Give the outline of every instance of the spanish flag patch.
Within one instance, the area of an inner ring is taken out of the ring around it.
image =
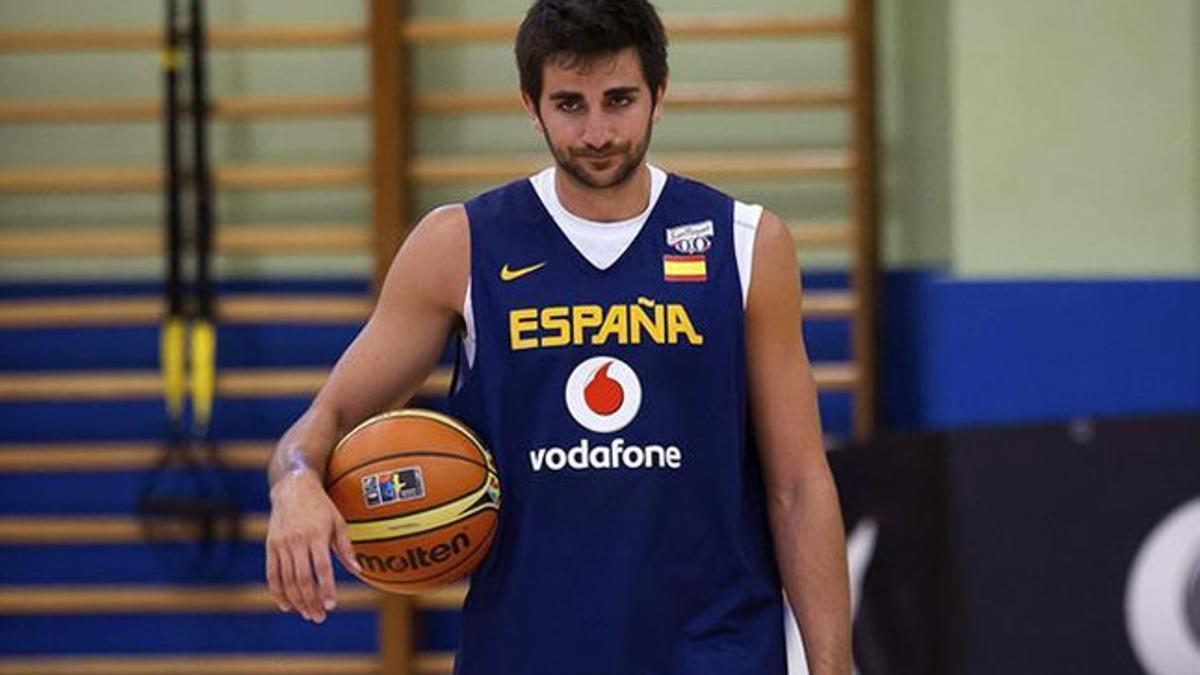
[[[670,282],[705,282],[707,277],[706,259],[704,255],[663,255],[663,264],[664,280]]]

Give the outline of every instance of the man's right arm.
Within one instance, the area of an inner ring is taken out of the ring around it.
[[[469,271],[469,231],[464,207],[455,205],[434,210],[413,230],[392,263],[370,319],[340,358],[309,408],[280,439],[268,467],[272,508],[267,537],[267,582],[272,596],[282,611],[294,608],[309,620],[321,622],[335,603],[332,567],[329,552],[332,547],[347,566],[356,567],[344,521],[323,490],[325,463],[335,443],[361,420],[411,399],[436,365],[447,337],[459,322]]]

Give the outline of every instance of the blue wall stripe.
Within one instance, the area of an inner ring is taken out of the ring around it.
[[[159,329],[156,325],[130,327],[0,329],[0,372],[84,371],[89,370],[157,370],[159,366]],[[359,332],[361,326],[352,324],[334,325],[271,324],[267,325],[218,325],[217,356],[219,368],[331,367]],[[806,321],[804,325],[806,346],[813,360],[843,360],[849,357],[850,322],[838,320]],[[443,364],[452,364],[453,350],[449,345],[441,360]]]
[[[883,326],[885,411],[889,425],[906,428],[939,428],[1058,420],[1079,416],[1113,416],[1200,410],[1200,280],[962,280],[927,271],[890,274],[888,279]]]
[[[163,439],[166,428],[166,418],[163,403],[155,400],[75,401],[69,402],[47,401],[5,403],[0,412],[0,439],[6,442],[62,442],[115,440],[132,441],[153,441]],[[264,398],[260,399],[218,399],[214,404],[213,436],[218,440],[256,439],[277,438],[306,408],[309,400],[298,398]]]
[[[0,443],[44,443],[100,441],[162,441],[166,428],[166,418],[161,401],[152,400],[113,401],[33,402],[5,402],[0,408]],[[276,440],[304,411],[310,402],[309,398],[286,397],[282,398],[219,399],[215,402],[213,417],[213,436],[217,441]],[[443,409],[443,402],[418,398],[411,402],[413,406]]]
[[[276,612],[259,614],[193,614],[80,616],[71,615],[29,616],[0,616],[0,654],[77,654],[227,652],[255,653],[275,651],[306,653],[369,652],[376,648],[376,615],[371,612],[333,612],[324,625],[309,624],[294,614]]]
[[[140,442],[160,442],[164,440],[166,419],[162,402],[150,400],[137,401],[9,402],[0,406],[0,443],[60,443],[117,441]],[[260,399],[218,399],[214,408],[213,437],[218,443],[228,441],[275,441],[305,411],[310,402],[308,398],[264,398]],[[839,433],[849,428],[849,401],[847,393],[823,393],[820,399],[826,432]],[[444,410],[444,400],[417,398],[409,406]]]
[[[271,611],[261,613],[211,614],[156,614],[0,616],[0,655],[38,654],[77,655],[86,654],[253,653],[278,652],[303,653],[375,653],[378,643],[377,612],[334,610],[321,625],[306,622],[296,614]],[[460,633],[457,613],[427,612],[417,616],[418,649],[454,650]]]
[[[223,479],[210,470],[193,475],[176,467],[161,472],[45,473],[0,473],[0,514],[60,514],[81,513],[104,514],[131,514],[136,512],[138,497],[145,483],[154,494],[193,495],[204,489],[218,489],[226,483],[243,510],[249,512],[265,512],[269,503],[267,492],[265,472],[261,470],[228,470]],[[197,488],[195,479],[199,475],[205,482]]]
[[[1200,302],[1200,280],[962,280],[929,270],[891,272],[886,276],[882,319],[884,423],[897,428],[934,428],[1061,419],[1081,415],[1123,415],[1200,409]],[[155,362],[154,333],[108,329],[104,336],[20,335],[22,331],[1,331],[0,367],[11,370],[33,365],[53,367],[57,350],[65,360],[101,367],[111,361],[151,365]],[[353,336],[354,327],[325,327],[319,330],[254,327],[229,328],[222,341],[221,358],[226,364],[301,363],[328,365]],[[303,408],[304,402],[277,403],[233,404],[217,423],[225,437],[269,437],[281,432]],[[12,440],[51,440],[72,435],[90,437],[89,432],[64,425],[41,403],[15,403],[0,413],[0,438]],[[851,327],[843,321],[805,322],[806,339],[813,361],[847,359]],[[137,421],[110,417],[111,426],[86,425],[109,438],[153,437],[158,431],[156,404],[130,402],[141,407]],[[804,277],[808,289],[844,287],[845,275],[817,274]],[[0,295],[54,294],[62,285],[7,287]],[[122,406],[109,403],[96,403],[96,422]],[[832,432],[843,428],[836,412],[825,423]],[[30,432],[34,422],[46,429]],[[238,410],[254,410],[255,415],[242,415]],[[44,349],[52,341],[59,349]]]
[[[48,328],[0,331],[0,371],[15,372],[109,370],[157,370],[159,366],[159,328],[155,326],[83,328]],[[217,333],[217,360],[219,368],[330,367],[358,333],[359,327],[352,325],[276,325],[219,325]]]
[[[20,585],[37,584],[153,584],[173,582],[176,578],[151,547],[141,544],[106,544],[102,545],[0,545],[0,577],[4,584]],[[207,581],[215,583],[263,583],[265,566],[264,544],[260,542],[246,542],[228,550],[227,563]],[[334,565],[339,579],[350,578],[338,565]]]

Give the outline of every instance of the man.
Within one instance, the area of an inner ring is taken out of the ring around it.
[[[537,0],[520,28],[516,48],[524,107],[554,156],[555,166],[532,177],[425,215],[395,258],[370,321],[339,361],[310,408],[282,438],[270,465],[272,510],[267,542],[269,587],[278,604],[318,623],[335,604],[329,549],[355,566],[344,524],[321,488],[324,459],[342,433],[395,401],[409,399],[435,365],[449,331],[458,329],[466,359],[451,398],[451,410],[484,437],[495,457],[504,491],[498,537],[470,584],[455,671],[463,675],[783,675],[785,668],[781,582],[801,627],[813,675],[850,673],[847,575],[841,517],[821,441],[815,388],[801,336],[799,279],[791,236],[777,216],[645,163],[652,127],[661,114],[667,74],[665,36],[657,13],[646,0]]]

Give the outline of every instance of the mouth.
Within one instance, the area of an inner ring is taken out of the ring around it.
[[[606,168],[618,160],[616,155],[595,156],[589,155],[582,157],[582,160],[595,168],[600,169]]]
[[[588,150],[576,151],[572,153],[577,159],[585,161],[604,161],[622,158],[626,151],[624,147],[614,147],[606,151],[597,152]]]

